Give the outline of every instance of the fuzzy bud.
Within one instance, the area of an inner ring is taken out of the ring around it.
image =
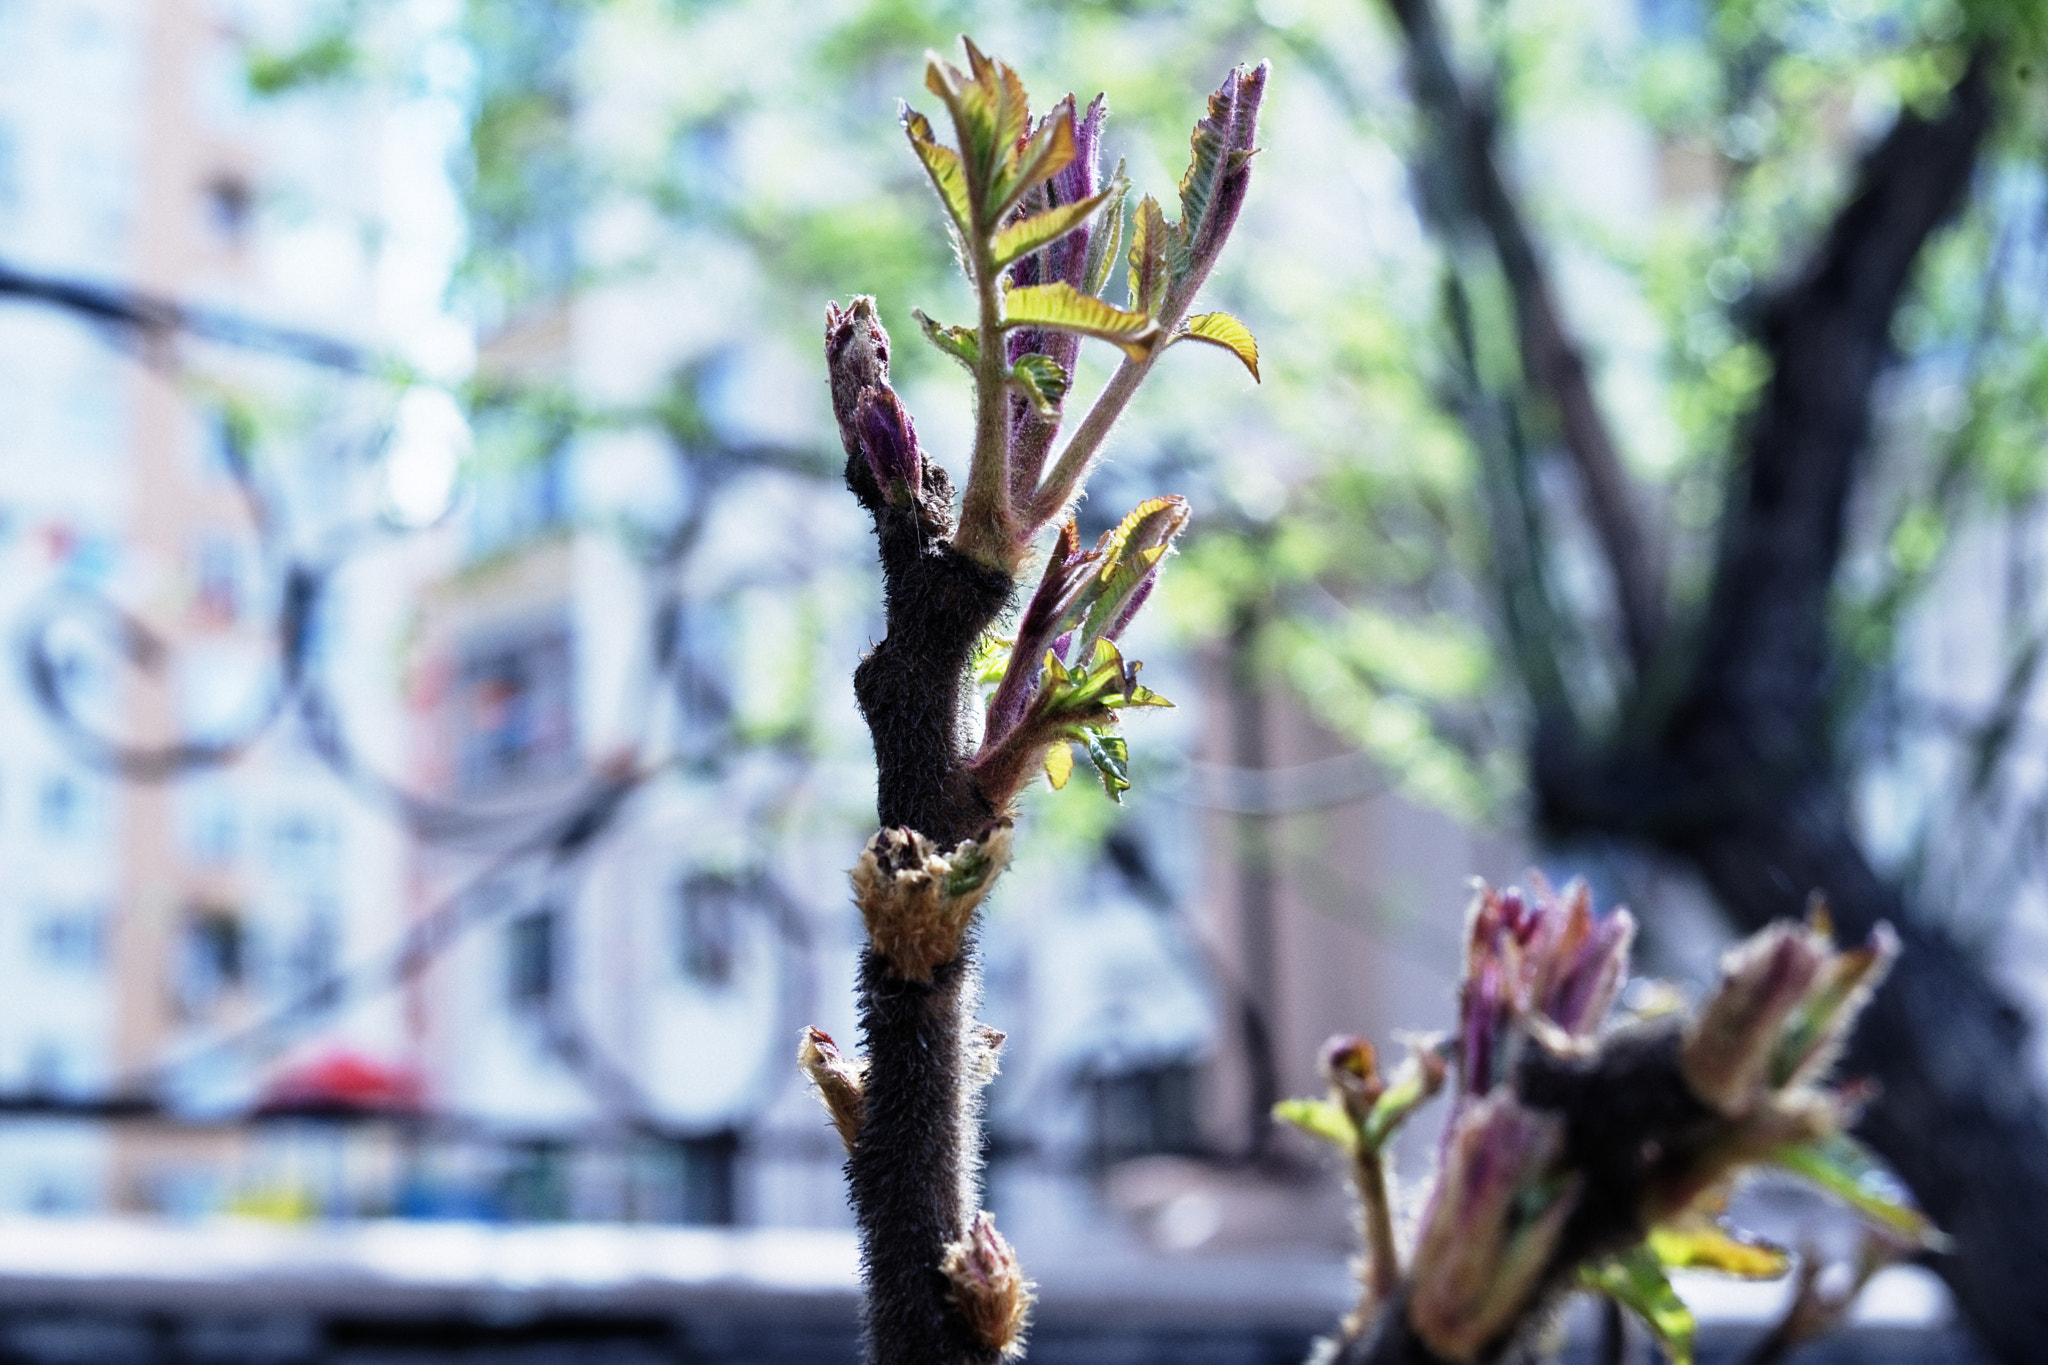
[[[922,461],[912,420],[893,391],[884,387],[868,389],[859,396],[854,415],[854,425],[861,450],[885,498],[892,504],[903,508],[914,504],[922,489]]]
[[[979,840],[967,840],[943,855],[924,835],[907,828],[881,830],[869,840],[851,874],[856,899],[873,946],[901,978],[927,983],[938,966],[957,958],[974,912],[1010,859],[1012,827],[998,823]]]
[[[1025,1279],[1012,1248],[995,1228],[991,1213],[977,1212],[963,1237],[947,1246],[940,1266],[949,1283],[951,1300],[976,1339],[985,1347],[1007,1358],[1021,1354],[1034,1287]]]
[[[1577,1203],[1578,1177],[1557,1170],[1565,1143],[1564,1123],[1558,1116],[1527,1108],[1507,1093],[1497,1093],[1472,1102],[1455,1120],[1447,1141],[1435,1194],[1425,1214],[1411,1269],[1410,1324],[1436,1354],[1448,1361],[1472,1362],[1520,1321],[1542,1287],[1565,1224]]]
[[[1826,943],[1804,927],[1781,922],[1733,947],[1723,958],[1719,985],[1686,1030],[1680,1057],[1681,1069],[1695,1094],[1726,1117],[1742,1117],[1755,1111],[1764,1099],[1781,1033],[1820,978],[1830,951]]]
[[[866,1066],[865,1058],[845,1058],[828,1034],[814,1026],[807,1026],[802,1032],[798,1060],[800,1068],[815,1088],[848,1152],[852,1151],[865,1117],[864,1085]]]

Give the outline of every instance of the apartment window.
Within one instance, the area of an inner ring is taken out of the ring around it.
[[[558,969],[557,916],[551,908],[529,912],[512,921],[507,928],[508,995],[515,1006],[529,1008],[543,1006],[553,997],[557,984]]]
[[[279,816],[271,828],[269,854],[272,868],[279,875],[301,885],[324,885],[333,883],[339,872],[339,835],[332,821],[322,816],[304,811],[289,811]]]
[[[98,825],[99,797],[79,776],[62,772],[46,775],[40,786],[37,803],[37,818],[41,833],[50,838],[64,840],[83,838],[94,832]]]
[[[528,781],[566,775],[575,765],[570,641],[566,627],[556,624],[517,636],[478,643],[464,651],[459,683],[460,781],[465,793],[475,794]]]
[[[678,968],[687,980],[706,986],[725,986],[732,978],[737,946],[737,923],[741,910],[742,890],[727,878],[702,874],[685,879],[675,890]]]
[[[1197,1119],[1197,1067],[1191,1059],[1173,1059],[1110,1071],[1097,1071],[1082,1078],[1087,1095],[1096,1160],[1104,1165],[1143,1155],[1196,1152],[1200,1143]]]
[[[192,912],[186,921],[178,964],[177,994],[188,1013],[202,1013],[242,986],[246,978],[248,953],[247,934],[239,912],[229,907],[202,907]]]
[[[103,917],[94,907],[44,907],[35,916],[31,931],[31,948],[39,964],[50,969],[87,972],[99,967],[103,959]]]

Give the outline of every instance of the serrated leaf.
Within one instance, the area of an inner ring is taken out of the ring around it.
[[[1012,144],[994,179],[989,192],[989,222],[998,222],[1030,189],[1048,180],[1071,163],[1077,154],[1071,111],[1064,111],[1043,125],[1021,148]]]
[[[1844,1201],[1864,1218],[1921,1246],[1936,1250],[1945,1247],[1950,1240],[1919,1211],[1906,1202],[1903,1188],[1868,1149],[1845,1133],[1777,1148],[1766,1159],[1770,1164],[1797,1176]]]
[[[1129,790],[1131,786],[1128,775],[1128,743],[1123,737],[1093,727],[1082,730],[1082,742],[1102,781],[1106,794],[1120,805],[1122,792]]]
[[[1004,297],[1005,327],[1032,326],[1098,338],[1116,345],[1135,361],[1148,358],[1162,331],[1151,317],[1115,308],[1101,300],[1082,294],[1064,281],[1047,284],[1022,286],[1008,290]]]
[[[1044,768],[1049,783],[1054,790],[1062,790],[1070,778],[1074,763],[1071,747],[1066,741],[1054,743],[1047,751],[1044,762]]]
[[[925,169],[955,225],[962,234],[972,234],[972,217],[969,188],[959,153],[935,141],[929,119],[905,105],[902,110],[901,121],[914,151]]]
[[[1101,296],[1117,263],[1123,234],[1124,206],[1129,187],[1124,161],[1120,160],[1105,192],[1107,199],[1098,221],[1097,231],[1091,239],[1084,267],[1083,292],[1093,296]]]
[[[1108,195],[1107,190],[1090,198],[1052,208],[1011,223],[998,233],[994,245],[994,261],[998,269],[1057,240],[1085,224],[1091,215],[1106,202]]]
[[[1692,1365],[1696,1324],[1688,1307],[1674,1290],[1656,1257],[1644,1246],[1582,1265],[1578,1276],[1584,1286],[1609,1296],[1639,1316],[1660,1344],[1671,1365]]]
[[[1164,298],[1167,286],[1169,230],[1157,200],[1147,194],[1134,211],[1129,256],[1129,310],[1147,317],[1154,316]]]
[[[963,230],[971,237],[996,222],[992,192],[1006,160],[1012,155],[1028,124],[1028,100],[1023,84],[1013,69],[984,55],[970,39],[963,39],[969,61],[969,70],[963,73],[935,54],[928,54],[926,86],[946,104],[955,126],[970,204],[979,201],[985,215],[969,219]]]
[[[1249,371],[1256,382],[1260,381],[1258,345],[1253,335],[1236,317],[1224,312],[1212,312],[1189,317],[1174,340],[1198,340],[1222,347],[1236,355]]]
[[[1745,1279],[1760,1280],[1776,1279],[1789,1271],[1792,1259],[1787,1251],[1768,1242],[1741,1238],[1705,1219],[1683,1225],[1664,1225],[1652,1228],[1646,1238],[1646,1246],[1662,1265],[1674,1269],[1703,1270]]]
[[[1032,353],[1019,358],[1012,367],[1011,380],[1043,417],[1057,416],[1060,403],[1069,387],[1069,378],[1063,367],[1050,357],[1039,353]]]
[[[1271,1111],[1275,1119],[1291,1124],[1311,1136],[1331,1143],[1346,1151],[1352,1150],[1357,1140],[1356,1133],[1339,1102],[1328,1099],[1293,1098],[1280,1100]]]
[[[1206,116],[1195,125],[1190,136],[1191,158],[1179,186],[1182,215],[1175,231],[1175,275],[1185,272],[1193,242],[1208,214],[1218,186],[1230,167],[1227,144],[1230,109],[1225,86],[1211,95]]]
[[[1142,502],[1097,544],[1102,566],[1079,632],[1084,648],[1100,637],[1119,635],[1137,594],[1186,525],[1189,517],[1188,503],[1179,496],[1171,495]]]
[[[972,372],[978,363],[979,348],[977,334],[967,327],[942,325],[919,310],[913,309],[913,316],[919,323],[927,340],[940,350],[958,361]]]

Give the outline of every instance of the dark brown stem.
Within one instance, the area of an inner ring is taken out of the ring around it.
[[[977,1089],[968,1056],[979,979],[970,934],[956,959],[938,964],[928,981],[906,981],[873,946],[864,950],[858,992],[865,1055],[864,1120],[848,1161],[849,1187],[862,1242],[868,1360],[874,1365],[992,1365],[997,1353],[976,1339],[952,1301],[941,1267],[947,1245],[963,1237],[976,1206],[974,1187],[980,1138]],[[855,670],[855,695],[871,733],[878,768],[877,817],[883,829],[908,827],[946,850],[984,834],[998,816],[967,769],[968,672],[974,646],[1012,597],[1011,578],[961,555],[952,545],[953,491],[944,470],[921,456],[919,488],[894,500],[878,484],[854,418],[863,396],[888,387],[888,339],[868,300],[858,299],[845,310],[829,310],[826,348],[835,408],[847,453],[846,483],[873,516],[884,581],[886,634]]]
[[[976,1341],[951,1305],[940,1265],[946,1245],[960,1237],[976,1207],[977,1096],[965,1053],[977,975],[971,943],[959,958],[938,968],[931,983],[904,982],[871,948],[864,953],[859,985],[860,1020],[868,1061],[864,1085],[865,1118],[848,1163],[849,1184],[861,1238],[865,1285],[864,1326],[872,1365],[991,1365],[997,1354]]]

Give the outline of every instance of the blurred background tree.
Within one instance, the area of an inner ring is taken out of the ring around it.
[[[750,885],[761,867],[829,902],[868,792],[844,675],[873,624],[858,513],[839,488],[815,339],[823,300],[871,291],[900,338],[914,306],[957,315],[965,296],[933,243],[930,195],[888,117],[933,49],[970,30],[1046,89],[1115,90],[1117,143],[1139,188],[1165,189],[1184,159],[1184,96],[1240,60],[1276,59],[1256,191],[1210,300],[1247,321],[1266,355],[1258,401],[1229,356],[1198,353],[1148,387],[1082,515],[1085,538],[1150,489],[1185,493],[1196,520],[1159,600],[1218,703],[1228,762],[1198,771],[1173,759],[1194,737],[1165,719],[1135,732],[1129,821],[1078,791],[1034,808],[1044,876],[1093,857],[1161,904],[1197,874],[1196,840],[1148,792],[1233,812],[1244,943],[1228,957],[1251,1115],[1280,1094],[1273,982],[1252,908],[1307,859],[1272,817],[1389,785],[1476,828],[1524,832],[1640,904],[1651,949],[1683,950],[1685,927],[1640,893],[1689,881],[1746,928],[1827,894],[1848,933],[1890,917],[1908,946],[1850,1061],[1885,1084],[1868,1130],[1962,1247],[1942,1268],[1987,1339],[2018,1360],[2042,1337],[2048,1154],[2030,1023],[2048,996],[2041,459],[2048,358],[2038,321],[2048,230],[2039,12],[2026,0],[1484,0],[1463,4],[1027,4],[604,0],[357,1],[250,11],[236,31],[248,98],[279,119],[368,91],[448,99],[464,237],[446,302],[475,329],[474,361],[452,381],[472,431],[461,549],[439,568],[476,585],[541,542],[587,533],[613,548],[603,592],[631,583],[632,628],[607,637],[661,700],[604,733],[633,758],[482,843],[537,851],[538,871],[491,912],[536,911],[634,792],[645,830],[714,830],[696,887]],[[906,344],[896,372],[933,451],[965,452],[969,415],[939,356]],[[706,1137],[623,1080],[564,1007],[549,1043],[617,1108],[673,1136]],[[223,403],[256,457],[316,443],[307,405]],[[1274,707],[1300,702],[1345,749],[1331,765],[1275,773]],[[416,791],[397,803],[417,831],[475,830]],[[726,960],[712,934],[692,960],[709,980]],[[450,885],[479,874],[475,847],[451,861]]]

